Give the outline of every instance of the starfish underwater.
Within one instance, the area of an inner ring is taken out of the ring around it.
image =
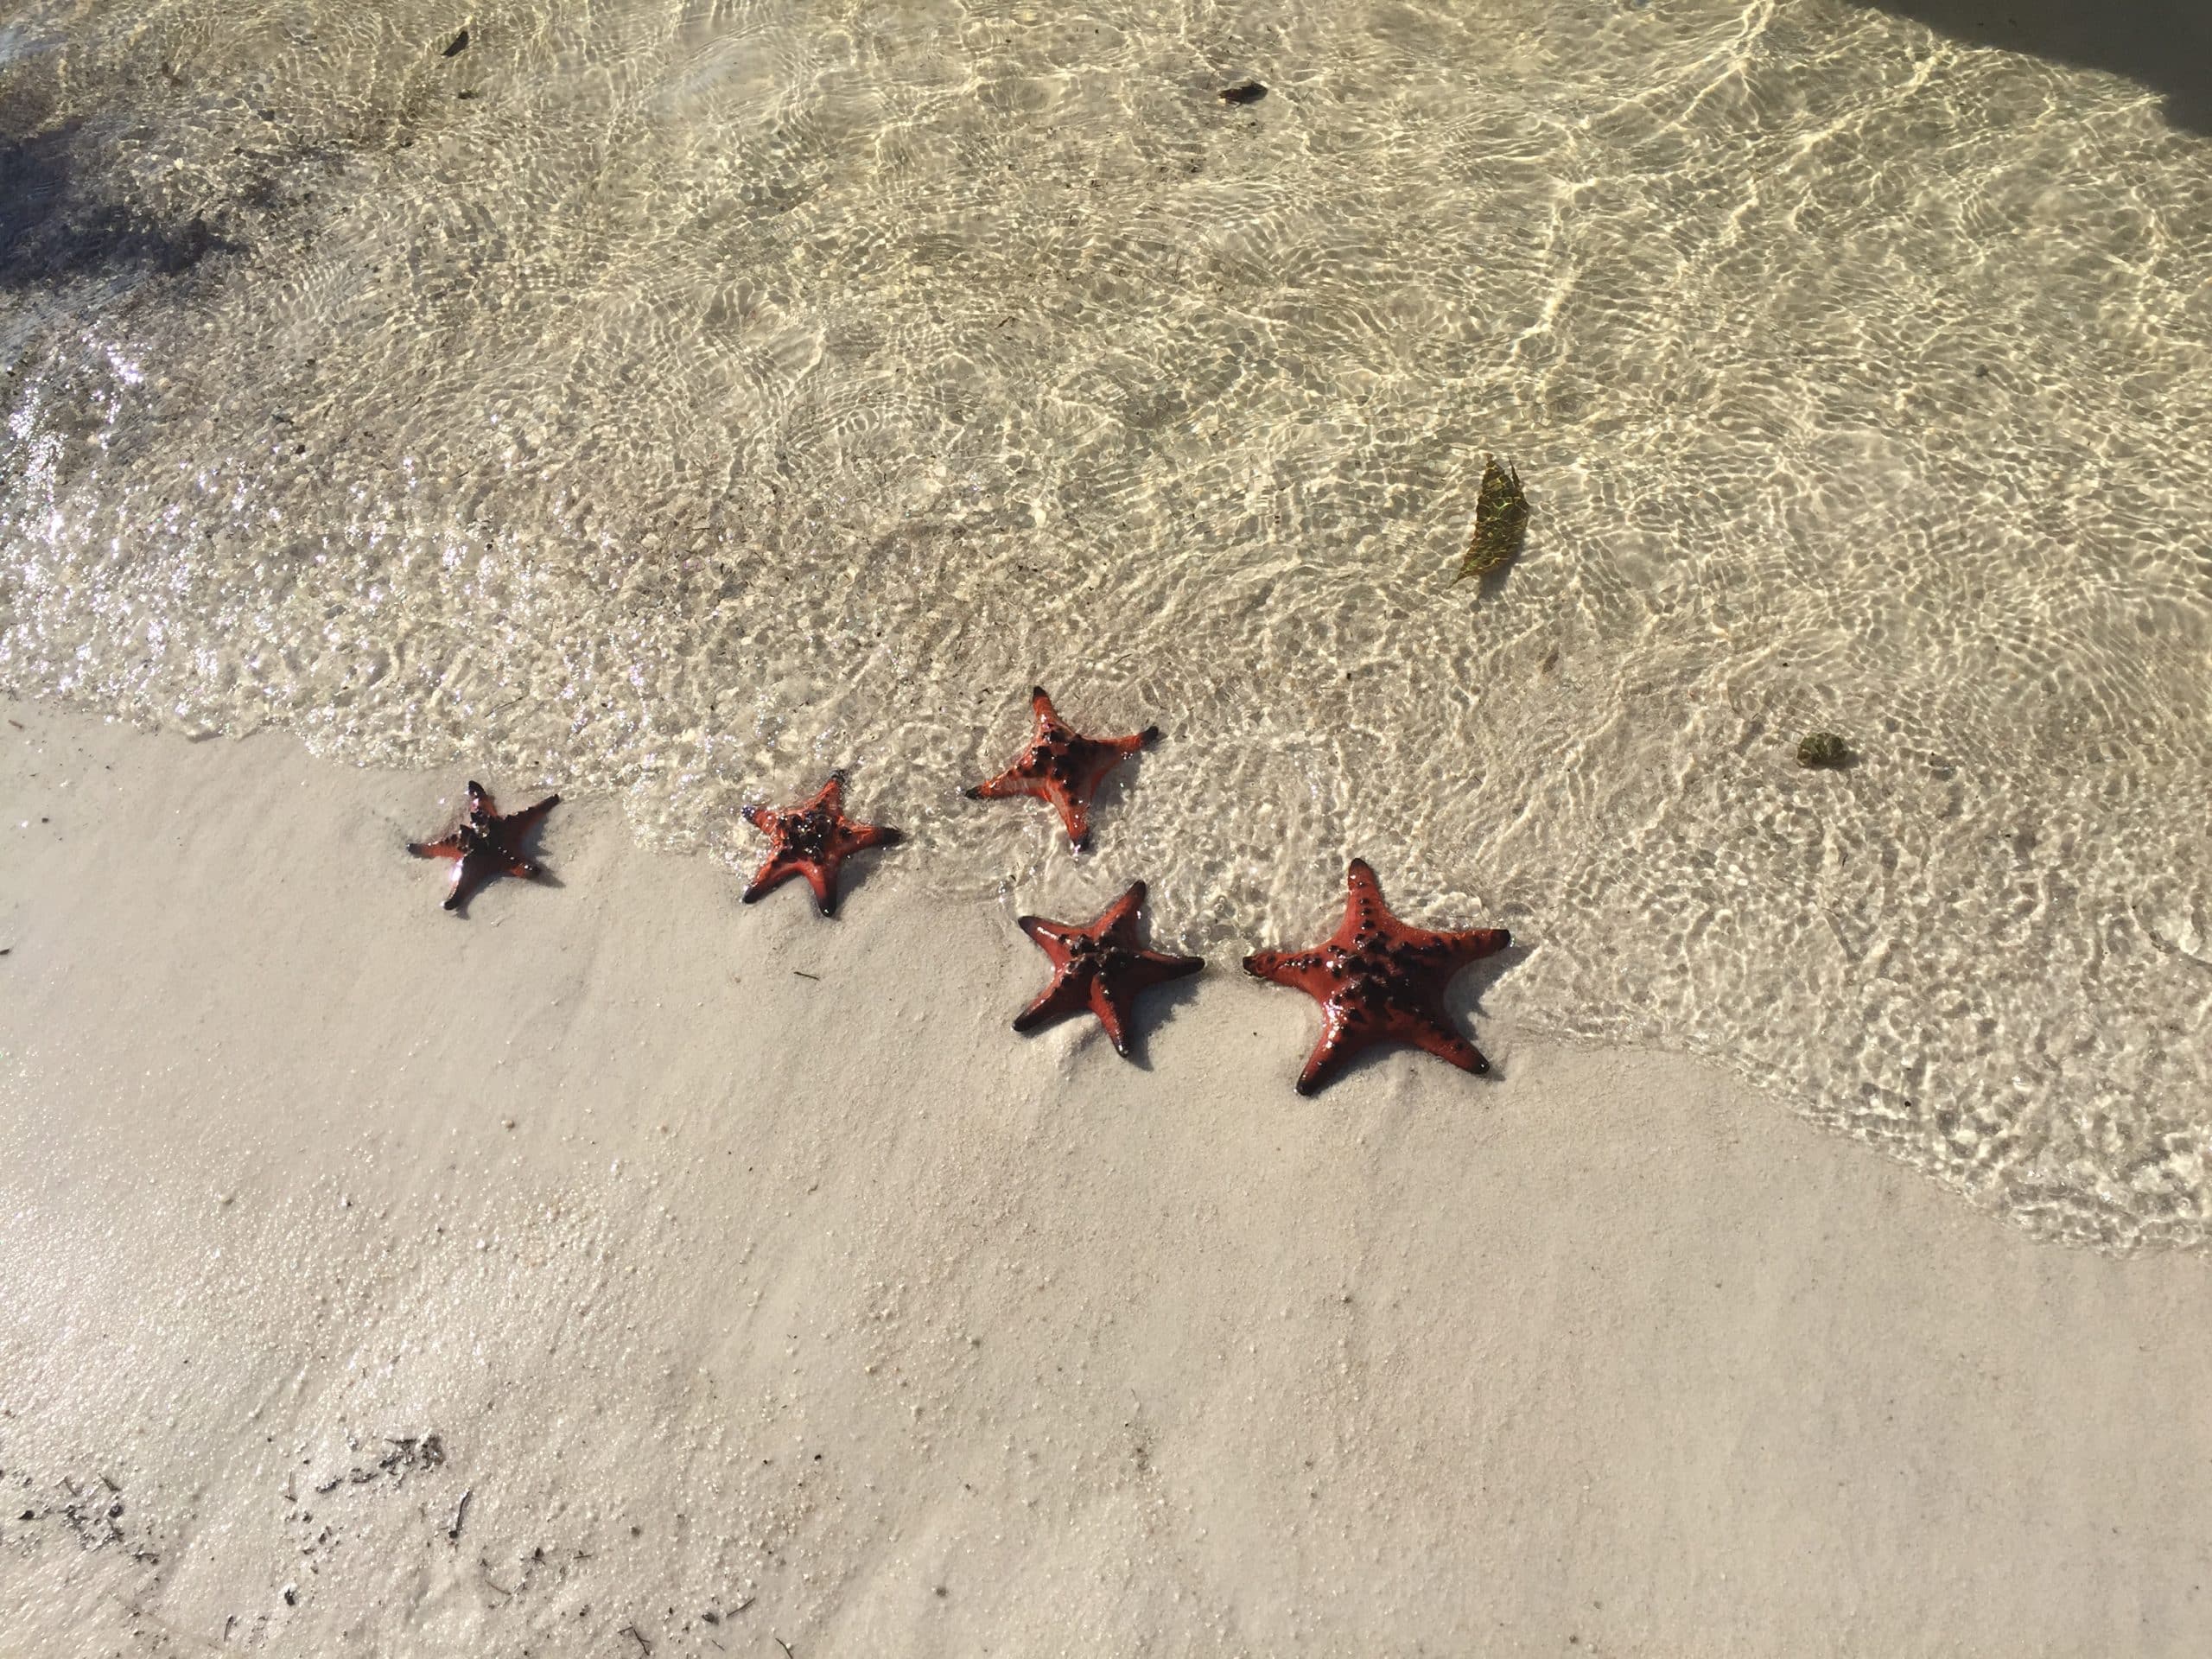
[[[837,880],[843,860],[855,852],[897,843],[904,838],[899,830],[852,821],[842,811],[842,794],[848,774],[842,769],[833,772],[820,790],[806,802],[782,809],[747,804],[741,810],[745,819],[772,839],[770,854],[741,897],[743,903],[753,904],[791,876],[803,876],[813,892],[823,916],[835,916],[837,896]]]
[[[1488,1071],[1488,1060],[1450,1025],[1442,1007],[1443,993],[1454,975],[1471,962],[1507,949],[1511,937],[1503,928],[1437,932],[1408,926],[1390,913],[1374,870],[1357,858],[1349,864],[1347,903],[1343,921],[1332,937],[1308,951],[1263,950],[1245,958],[1243,967],[1255,976],[1306,991],[1321,1003],[1324,1028],[1296,1084],[1300,1094],[1313,1094],[1361,1049],[1388,1040],[1408,1042],[1477,1075]]]
[[[1090,845],[1089,808],[1102,779],[1122,760],[1160,738],[1157,726],[1128,736],[1095,739],[1076,732],[1058,718],[1044,688],[1033,687],[1032,701],[1035,723],[1029,744],[1007,771],[964,791],[969,798],[984,799],[1029,794],[1049,802],[1058,810],[1071,844],[1079,852]]]
[[[1128,1007],[1138,994],[1156,985],[1198,973],[1204,965],[1201,958],[1163,953],[1139,946],[1135,921],[1147,893],[1146,884],[1138,880],[1089,924],[1079,926],[1025,915],[1017,923],[1051,960],[1054,975],[1050,983],[1013,1022],[1014,1031],[1026,1033],[1087,1008],[1096,1016],[1118,1053],[1130,1057],[1127,1030]]]
[[[499,815],[494,799],[476,781],[467,782],[468,815],[455,830],[436,841],[409,844],[408,850],[416,857],[441,857],[455,861],[448,894],[442,907],[458,912],[478,887],[497,874],[529,878],[539,875],[542,868],[520,852],[522,840],[561,798],[556,793],[512,815]]]

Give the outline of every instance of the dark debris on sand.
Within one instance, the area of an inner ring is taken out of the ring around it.
[[[1524,543],[1530,507],[1516,471],[1510,464],[1487,455],[1478,495],[1474,527],[1454,582],[1470,577],[1483,578],[1500,570],[1519,555]]]
[[[1853,757],[1847,740],[1834,733],[1822,731],[1808,734],[1800,741],[1796,752],[1797,765],[1805,769],[1841,769],[1849,766]]]

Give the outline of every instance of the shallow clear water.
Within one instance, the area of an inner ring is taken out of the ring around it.
[[[423,6],[29,5],[2,26],[0,684],[199,731],[283,724],[324,752],[621,791],[646,838],[747,864],[757,846],[734,810],[851,766],[855,808],[918,836],[902,860],[955,893],[1073,891],[1046,813],[958,798],[1020,743],[1033,679],[1080,726],[1168,735],[1106,796],[1085,893],[1144,875],[1160,938],[1213,952],[1312,938],[1332,922],[1348,853],[1375,861],[1401,910],[1437,924],[1507,924],[1530,950],[1483,992],[1487,1013],[1573,1038],[1662,1045],[1715,1057],[2046,1233],[2117,1245],[2202,1240],[2207,1157],[2212,577],[2202,525],[2212,376],[2212,147],[2122,79],[1950,43],[1883,13],[1838,3],[1160,4],[496,3],[470,12]],[[1514,458],[1537,506],[1527,553],[1502,581],[1452,586],[1485,451]],[[1816,727],[1847,734],[1862,760],[1841,774],[1797,770],[1795,741]],[[1217,90],[1255,76],[1269,96],[1234,109]]]

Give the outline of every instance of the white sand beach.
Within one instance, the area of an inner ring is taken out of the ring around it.
[[[501,1655],[1450,1654],[2157,1654],[2201,1650],[2212,1519],[2201,1325],[2212,1268],[2193,1255],[2118,1259],[2050,1246],[1695,1062],[1541,1045],[1476,1012],[1491,1080],[1396,1051],[1308,1101],[1289,1087],[1316,1024],[1309,1001],[1243,979],[1230,959],[1145,1005],[1145,1064],[1120,1061],[1086,1020],[1023,1040],[1007,1027],[1043,969],[1006,909],[932,897],[925,841],[868,861],[833,924],[795,886],[746,911],[726,869],[639,851],[611,800],[570,800],[546,825],[547,883],[495,882],[461,921],[438,910],[442,874],[403,844],[448,822],[465,772],[378,772],[313,760],[288,736],[194,743],[19,702],[0,735],[0,1653]],[[518,801],[536,779],[485,779]]]

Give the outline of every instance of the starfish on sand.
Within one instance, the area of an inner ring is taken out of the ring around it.
[[[983,799],[1028,795],[1049,801],[1058,811],[1072,846],[1080,851],[1090,844],[1089,810],[1098,785],[1119,762],[1159,738],[1157,726],[1128,736],[1095,739],[1076,732],[1058,718],[1044,688],[1035,687],[1031,698],[1035,723],[1029,744],[1007,771],[964,791],[970,798]]]
[[[1050,983],[1013,1022],[1014,1030],[1025,1033],[1087,1008],[1097,1017],[1117,1052],[1126,1058],[1131,1054],[1126,1029],[1129,1006],[1138,994],[1156,985],[1198,973],[1204,965],[1202,959],[1146,950],[1136,942],[1136,918],[1147,890],[1139,880],[1090,922],[1081,926],[1024,915],[1017,923],[1051,960],[1054,975]]]
[[[744,818],[772,839],[770,854],[741,897],[750,905],[792,876],[803,876],[812,890],[823,917],[835,915],[839,871],[845,858],[855,852],[897,843],[904,837],[899,830],[852,821],[842,811],[842,794],[848,774],[840,769],[806,802],[782,809],[750,805],[741,808]]]
[[[1244,968],[1255,976],[1306,991],[1322,1005],[1324,1028],[1296,1084],[1300,1094],[1315,1093],[1356,1052],[1377,1043],[1393,1039],[1416,1046],[1471,1073],[1486,1073],[1489,1063],[1478,1049],[1451,1026],[1442,1007],[1443,993],[1452,976],[1468,963],[1508,948],[1511,936],[1503,928],[1436,932],[1408,926],[1390,913],[1374,870],[1357,858],[1349,864],[1347,904],[1342,925],[1330,938],[1308,951],[1263,950],[1244,959]]]
[[[496,874],[530,878],[540,874],[540,865],[522,855],[521,843],[529,832],[561,798],[556,793],[512,816],[499,814],[494,798],[473,779],[467,784],[469,813],[455,830],[435,842],[409,844],[408,851],[418,857],[441,857],[455,861],[448,893],[442,908],[458,912],[474,891]]]

